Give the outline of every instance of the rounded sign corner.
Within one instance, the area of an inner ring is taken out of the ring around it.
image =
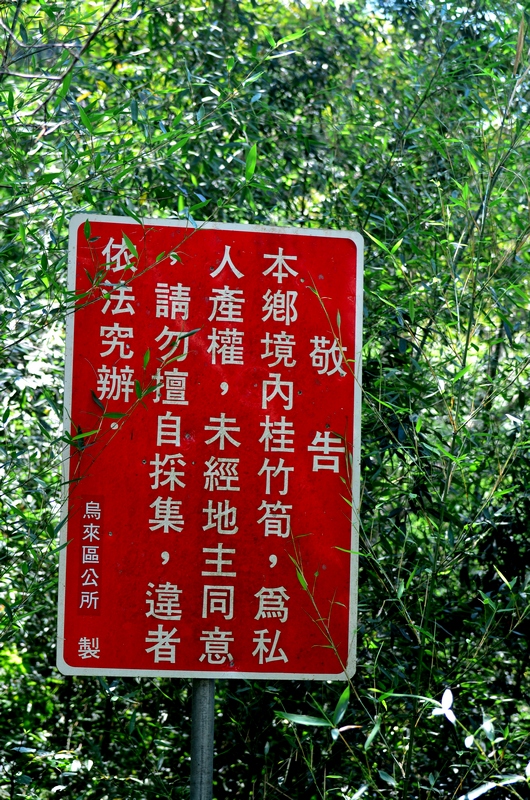
[[[69,230],[70,236],[77,236],[80,227],[90,220],[90,214],[85,214],[77,213],[70,219],[69,226]]]
[[[365,241],[363,236],[361,233],[354,231],[346,231],[347,237],[354,242],[361,252],[364,250],[364,245]]]
[[[66,662],[63,655],[61,643],[58,643],[57,650],[56,666],[60,673],[64,675],[73,675],[77,674],[77,672],[74,667],[73,667]]]
[[[348,681],[352,679],[356,673],[356,664],[354,660],[349,664],[348,664],[343,674],[342,680]]]

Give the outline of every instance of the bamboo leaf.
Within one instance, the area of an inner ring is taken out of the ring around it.
[[[339,725],[346,712],[349,703],[350,697],[350,688],[348,684],[344,690],[341,695],[337,703],[333,716],[333,723],[336,727]]]
[[[94,135],[95,131],[94,127],[92,122],[85,111],[81,106],[78,106],[81,120],[85,128],[88,130],[90,134]]]
[[[297,40],[302,37],[305,33],[305,29],[300,29],[288,35],[279,40],[276,44],[276,48],[291,41]]]
[[[128,249],[135,258],[138,259],[138,252],[136,247],[129,237],[123,232],[122,231],[122,235],[126,245]]]
[[[383,770],[379,770],[379,775],[383,781],[388,782],[391,786],[395,787],[397,785],[396,782],[395,778]]]
[[[390,254],[390,251],[388,247],[376,237],[367,231],[365,230],[366,235],[376,243],[378,247],[379,247],[385,252],[389,254]]]
[[[58,99],[63,100],[66,96],[71,84],[73,75],[73,71],[70,71],[63,79],[61,87],[57,93]]]
[[[96,404],[101,410],[105,410],[105,407],[99,398],[93,390],[91,390],[91,395],[93,400]]]
[[[380,718],[377,718],[375,723],[366,740],[364,744],[364,749],[365,751],[369,749],[379,732],[381,726],[381,722]]]
[[[267,27],[264,27],[264,34],[267,41],[272,48],[276,47],[276,42],[272,35],[270,31]]]
[[[254,174],[257,162],[257,146],[255,142],[251,147],[247,153],[245,171],[245,177],[246,181],[250,181]]]
[[[306,715],[291,714],[279,711],[275,711],[276,716],[294,723],[297,724],[312,726],[329,727],[334,727],[331,723],[325,719]]]
[[[304,591],[307,591],[308,587],[308,585],[301,571],[297,569],[296,573],[299,581]]]
[[[522,12],[518,33],[518,37],[517,41],[516,52],[513,69],[513,75],[515,76],[518,70],[519,65],[521,60],[522,53],[524,45],[525,35],[525,16],[524,11]]]
[[[86,432],[82,432],[72,437],[71,437],[70,441],[74,441],[86,438],[93,435],[98,433],[98,429],[96,429]]]

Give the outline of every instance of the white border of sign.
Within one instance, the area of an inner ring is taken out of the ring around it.
[[[196,222],[196,227],[187,221],[170,218],[161,219],[147,218],[141,221],[143,226],[169,226],[192,230],[203,229],[256,232],[349,239],[353,241],[357,248],[356,313],[354,380],[356,388],[354,395],[353,438],[351,543],[350,577],[353,597],[350,608],[348,657],[346,670],[338,673],[325,674],[215,671],[204,670],[190,671],[165,669],[159,670],[112,669],[95,667],[72,667],[65,662],[63,657],[65,605],[66,563],[68,532],[67,514],[68,508],[68,445],[64,450],[62,469],[62,523],[60,545],[58,616],[57,665],[61,673],[69,675],[149,677],[174,677],[216,679],[321,680],[347,680],[355,674],[356,664],[357,591],[358,583],[358,539],[360,492],[360,454],[362,350],[364,238],[358,233],[349,231],[201,222]],[[75,291],[78,228],[87,221],[118,222],[122,224],[140,225],[138,221],[130,217],[87,213],[77,214],[71,219],[69,228],[68,267],[68,289],[72,296]],[[63,424],[65,432],[70,430],[75,313],[69,311],[67,315],[66,334],[64,408]]]

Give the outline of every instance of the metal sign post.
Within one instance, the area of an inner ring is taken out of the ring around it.
[[[70,223],[69,289],[76,302],[67,318],[65,401],[64,515],[59,584],[58,665],[63,674],[184,677],[196,679],[193,701],[192,798],[211,798],[214,678],[345,680],[354,674],[357,583],[362,305],[362,237],[350,232],[201,223],[172,220],[77,215]]]
[[[213,757],[214,735],[214,714],[215,680],[209,679],[195,679],[191,682],[193,686],[192,703],[191,758],[190,800],[212,800],[213,786]]]

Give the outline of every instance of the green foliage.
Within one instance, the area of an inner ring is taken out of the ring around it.
[[[103,213],[354,229],[366,234],[366,272],[359,646],[359,668],[350,685],[237,681],[218,684],[215,797],[340,798],[528,797],[530,711],[528,706],[530,469],[527,415],[530,221],[528,212],[529,68],[524,6],[512,0],[483,0],[469,5],[403,0],[343,4],[237,0],[156,4],[150,0],[94,2],[20,0],[0,8],[2,51],[0,71],[0,249],[2,470],[0,551],[1,647],[0,797],[174,798],[187,796],[190,700],[188,681],[64,678],[54,667],[57,540],[59,521],[64,322],[72,301],[66,283],[67,222],[74,213]]]

